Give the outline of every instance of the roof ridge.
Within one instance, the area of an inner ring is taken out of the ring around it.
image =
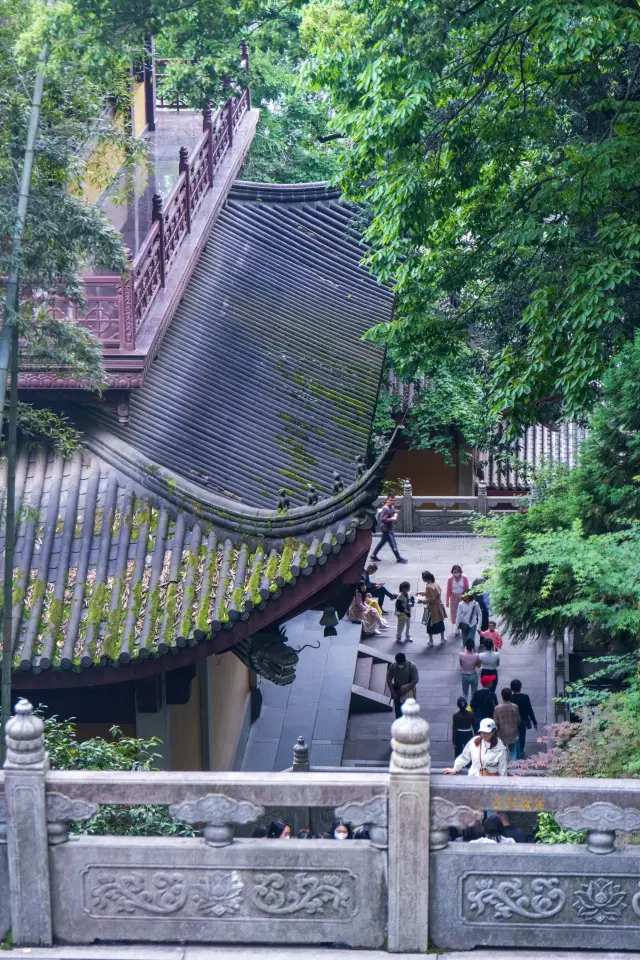
[[[280,202],[325,201],[331,199],[339,199],[342,195],[339,189],[331,186],[328,181],[285,184],[236,180],[233,184],[229,196],[230,200]]]

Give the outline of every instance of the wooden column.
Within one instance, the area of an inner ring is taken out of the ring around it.
[[[228,127],[229,147],[231,147],[233,143],[233,138],[234,134],[233,127],[233,98],[229,97],[227,101],[226,108],[227,123]]]
[[[208,175],[210,187],[213,185],[213,128],[212,111],[209,106],[204,110],[203,117],[203,132],[207,133],[208,137],[207,144],[207,161]]]
[[[186,205],[186,220],[187,232],[191,233],[191,200],[190,177],[189,155],[187,147],[183,146],[180,149],[179,172],[185,174]]]
[[[152,220],[158,222],[159,226],[159,248],[160,272],[161,286],[165,288],[165,255],[164,232],[163,203],[162,195],[155,193],[152,199]]]

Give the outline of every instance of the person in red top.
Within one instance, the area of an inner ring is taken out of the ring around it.
[[[446,605],[449,610],[449,615],[451,622],[454,626],[455,633],[459,632],[455,628],[458,605],[464,592],[469,591],[469,579],[463,574],[461,566],[456,564],[451,568],[451,575],[448,579],[446,593]]]
[[[490,620],[488,625],[488,629],[484,631],[480,631],[480,636],[484,639],[491,639],[493,644],[493,649],[499,651],[503,646],[503,639],[496,629],[496,621]]]

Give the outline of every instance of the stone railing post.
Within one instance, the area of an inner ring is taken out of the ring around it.
[[[430,794],[429,726],[420,716],[420,707],[413,698],[403,704],[403,716],[392,723],[392,754],[390,764],[388,814],[388,838],[389,876],[388,891],[388,949],[390,953],[425,953],[428,947]]]
[[[404,480],[403,485],[403,533],[413,533],[413,513],[412,490],[411,480]]]
[[[309,759],[309,748],[305,741],[303,736],[299,736],[293,750],[293,759],[292,772],[309,772],[310,768]]]
[[[33,706],[22,698],[15,707],[15,714],[6,724],[5,795],[7,842],[9,871],[9,895],[13,942],[14,946],[47,946],[52,944],[52,930],[47,824],[45,797],[45,776],[48,769],[48,761],[45,750],[43,721],[33,714]]]
[[[478,512],[483,515],[487,515],[488,510],[487,499],[487,483],[481,480],[478,483],[478,496],[477,500],[478,506]]]

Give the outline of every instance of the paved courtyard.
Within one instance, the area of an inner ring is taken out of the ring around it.
[[[414,607],[412,631],[413,643],[396,645],[393,601],[386,600],[385,608],[390,625],[382,636],[366,638],[367,645],[387,653],[397,653],[401,648],[418,667],[420,678],[416,693],[423,715],[430,723],[431,757],[435,764],[452,762],[451,719],[456,709],[456,700],[462,694],[458,656],[461,645],[460,640],[451,640],[442,648],[437,640],[434,649],[427,649],[426,629],[421,622],[423,606]],[[413,594],[422,589],[421,570],[430,570],[442,587],[444,600],[447,578],[454,563],[459,563],[471,581],[489,567],[491,562],[491,540],[468,535],[436,536],[398,536],[399,550],[410,561],[405,565],[397,565],[388,546],[381,551],[377,579],[395,593],[401,580],[409,580]],[[536,644],[513,646],[506,635],[502,652],[497,692],[515,678],[523,680],[523,690],[530,695],[541,733],[546,721],[546,651]],[[365,713],[350,715],[343,754],[343,763],[355,760],[387,761],[390,755],[389,736],[390,715],[386,713]],[[533,731],[529,735],[528,752],[538,749]],[[452,631],[450,621],[446,621],[447,635]],[[378,541],[374,538],[373,549]]]

